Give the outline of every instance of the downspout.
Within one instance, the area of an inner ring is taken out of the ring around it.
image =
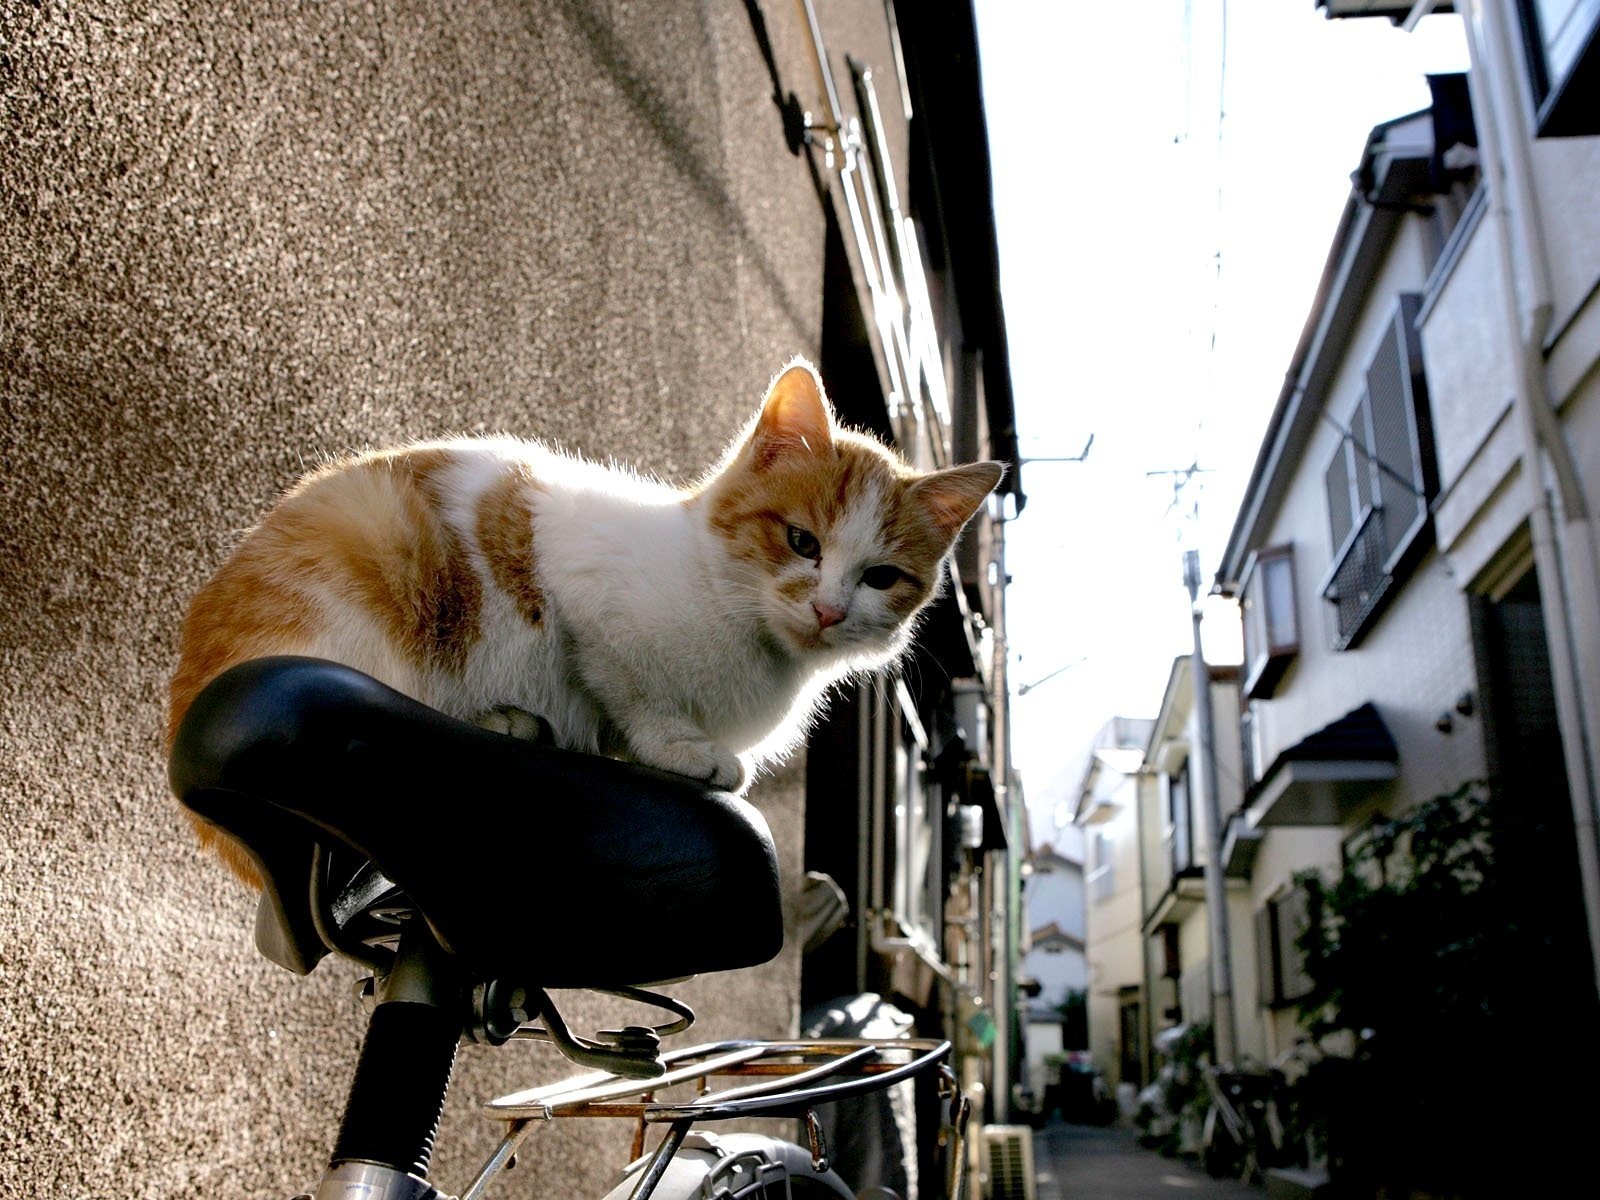
[[[1145,841],[1145,804],[1147,787],[1153,786],[1153,771],[1142,761],[1132,777],[1134,792],[1136,863],[1136,874],[1140,924],[1141,998],[1139,1072],[1137,1086],[1141,1088],[1154,1079],[1153,1041],[1156,1030],[1155,1005],[1156,984],[1152,968],[1151,941],[1142,928],[1146,914]],[[1119,1064],[1118,1083],[1124,1082]],[[1087,934],[1087,913],[1084,927]]]
[[[1545,624],[1549,633],[1552,676],[1573,811],[1592,970],[1600,987],[1600,849],[1596,821],[1600,806],[1600,574],[1590,507],[1579,470],[1562,432],[1543,354],[1554,310],[1546,246],[1536,201],[1525,114],[1516,82],[1520,78],[1506,7],[1500,0],[1472,0],[1466,20],[1472,77],[1484,84],[1471,90],[1502,275],[1501,299],[1507,328],[1515,333],[1517,364],[1513,409],[1521,444],[1521,469]],[[1524,267],[1525,300],[1518,279],[1518,262]]]
[[[1004,819],[1008,843],[1003,852],[1003,874],[993,891],[996,902],[991,936],[999,935],[993,961],[992,1013],[997,1025],[992,1057],[993,1090],[989,1110],[996,1123],[1008,1123],[1011,1118],[1012,1063],[1011,1052],[1015,1007],[1012,872],[1018,850],[1010,784],[1011,760],[1011,738],[1009,717],[1008,636],[1005,607],[1007,579],[1006,552],[1007,520],[1005,496],[989,501],[994,505],[992,579],[992,705],[993,745],[992,778],[998,808]]]
[[[1200,753],[1204,794],[1203,816],[1208,845],[1204,876],[1208,936],[1212,1026],[1216,1064],[1230,1067],[1237,1064],[1237,1029],[1232,985],[1233,971],[1226,884],[1223,867],[1222,836],[1210,670],[1204,655],[1202,633],[1203,609],[1199,594],[1201,579],[1198,552],[1190,549],[1184,553],[1184,582],[1189,594],[1193,640],[1191,687],[1201,746]]]

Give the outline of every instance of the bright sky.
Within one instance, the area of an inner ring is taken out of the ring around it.
[[[1093,733],[1112,715],[1155,716],[1174,657],[1193,648],[1181,551],[1197,547],[1206,588],[1216,569],[1368,134],[1375,124],[1428,106],[1425,74],[1466,69],[1467,53],[1459,17],[1429,16],[1410,34],[1382,19],[1328,21],[1312,0],[1139,0],[1127,5],[1058,0],[976,0],[1013,380],[1023,458],[1076,455],[1094,435],[1086,462],[1024,465],[1027,510],[1009,528],[1013,748],[1038,836],[1049,836],[1055,805],[1075,792]],[[1237,620],[1209,607],[1206,654],[1215,661],[1238,661]],[[1204,468],[1176,499],[1172,469]],[[1016,691],[1066,666],[1024,696]]]

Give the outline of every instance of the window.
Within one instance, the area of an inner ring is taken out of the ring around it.
[[[1517,6],[1521,24],[1539,134],[1543,136],[1570,136],[1600,133],[1600,0],[1518,0]]]
[[[1270,900],[1256,913],[1259,997],[1262,1006],[1273,1008],[1285,1007],[1308,996],[1314,986],[1305,966],[1305,956],[1296,943],[1312,919],[1310,895],[1305,887],[1296,885]]]
[[[1260,740],[1258,736],[1258,717],[1257,706],[1247,702],[1240,712],[1239,726],[1241,779],[1240,786],[1242,791],[1247,791],[1260,779]]]
[[[1401,298],[1365,376],[1365,387],[1324,476],[1333,559],[1321,592],[1336,612],[1335,650],[1353,647],[1374,621],[1391,592],[1426,545],[1422,535],[1429,526],[1429,501],[1437,492],[1427,395],[1415,325],[1420,297],[1408,293]]]
[[[1115,888],[1113,861],[1114,843],[1106,832],[1097,829],[1090,838],[1091,861],[1093,865],[1086,878],[1091,897],[1097,904],[1112,898]]]
[[[1168,805],[1166,834],[1170,851],[1172,875],[1177,877],[1194,866],[1192,827],[1192,806],[1190,798],[1190,769],[1187,758],[1183,765],[1168,778]]]
[[[1471,87],[1466,73],[1428,74],[1427,79],[1431,100],[1429,113],[1434,137],[1429,169],[1430,212],[1426,219],[1426,255],[1430,273],[1440,261],[1460,249],[1451,242],[1471,208],[1481,180],[1477,130],[1471,104]]]
[[[1179,928],[1176,924],[1164,924],[1159,929],[1161,964],[1161,974],[1163,978],[1178,979],[1182,974],[1182,967]]]
[[[896,847],[894,873],[895,914],[904,931],[921,935],[926,946],[937,946],[942,916],[942,836],[943,810],[928,785],[928,774],[925,768],[928,741],[913,698],[902,681],[896,683],[894,708],[899,713],[899,736],[892,741],[893,767],[892,789]]]
[[[1299,637],[1293,569],[1293,548],[1291,544],[1284,544],[1251,553],[1243,572],[1240,589],[1246,678],[1244,688],[1246,696],[1252,699],[1270,698],[1288,666],[1299,651]]]

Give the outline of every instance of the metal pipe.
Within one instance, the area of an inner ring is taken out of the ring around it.
[[[693,1120],[682,1120],[672,1125],[644,1171],[631,1195],[630,1200],[648,1200],[660,1182],[677,1151],[682,1145],[693,1124]]]
[[[461,1195],[459,1200],[482,1200],[487,1194],[488,1186],[501,1171],[508,1168],[522,1142],[534,1126],[528,1119],[519,1119],[509,1122],[507,1133],[468,1188]]]
[[[826,129],[836,134],[842,129],[841,112],[837,91],[834,85],[831,71],[827,65],[825,48],[819,23],[811,0],[796,0],[808,32],[807,46],[823,90],[822,98],[827,110]]]
[[[1210,958],[1211,1014],[1217,1063],[1226,1065],[1237,1062],[1237,1044],[1232,987],[1232,955],[1222,852],[1220,805],[1210,676],[1203,649],[1201,625],[1203,615],[1199,599],[1200,571],[1198,552],[1190,549],[1184,553],[1184,581],[1189,594],[1193,637],[1192,668],[1192,695],[1199,731],[1202,779],[1205,795],[1203,813],[1208,842],[1204,878]]]
[[[1011,769],[1011,735],[1009,718],[1008,631],[1005,606],[1007,578],[1005,497],[992,500],[998,511],[992,524],[994,541],[993,575],[990,585],[993,656],[991,669],[993,749],[991,776],[998,810],[1004,819],[1008,844],[1004,851],[1006,868],[990,894],[994,907],[991,946],[997,935],[1002,943],[993,956],[992,1014],[996,1024],[993,1063],[993,1093],[990,1110],[1000,1124],[1010,1121],[1011,1064],[1010,1059],[1014,1019],[1011,923],[1012,896],[1010,865],[1014,859],[1016,837],[1012,822]]]
[[[872,935],[871,922],[868,917],[869,895],[874,857],[873,844],[873,811],[869,801],[871,789],[873,738],[871,707],[873,690],[866,681],[857,683],[857,821],[856,890],[854,907],[856,992],[867,992],[870,941]]]

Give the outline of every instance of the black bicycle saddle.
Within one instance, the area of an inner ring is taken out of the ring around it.
[[[183,805],[239,840],[259,865],[265,881],[256,944],[269,958],[303,975],[329,951],[312,910],[312,869],[318,848],[370,861],[428,924],[442,947],[480,977],[551,987],[616,987],[754,965],[775,956],[783,939],[776,855],[767,825],[751,804],[688,779],[607,758],[545,748],[457,721],[347,667],[314,658],[274,657],[238,664],[211,682],[194,701],[176,737],[169,767],[170,784]]]

